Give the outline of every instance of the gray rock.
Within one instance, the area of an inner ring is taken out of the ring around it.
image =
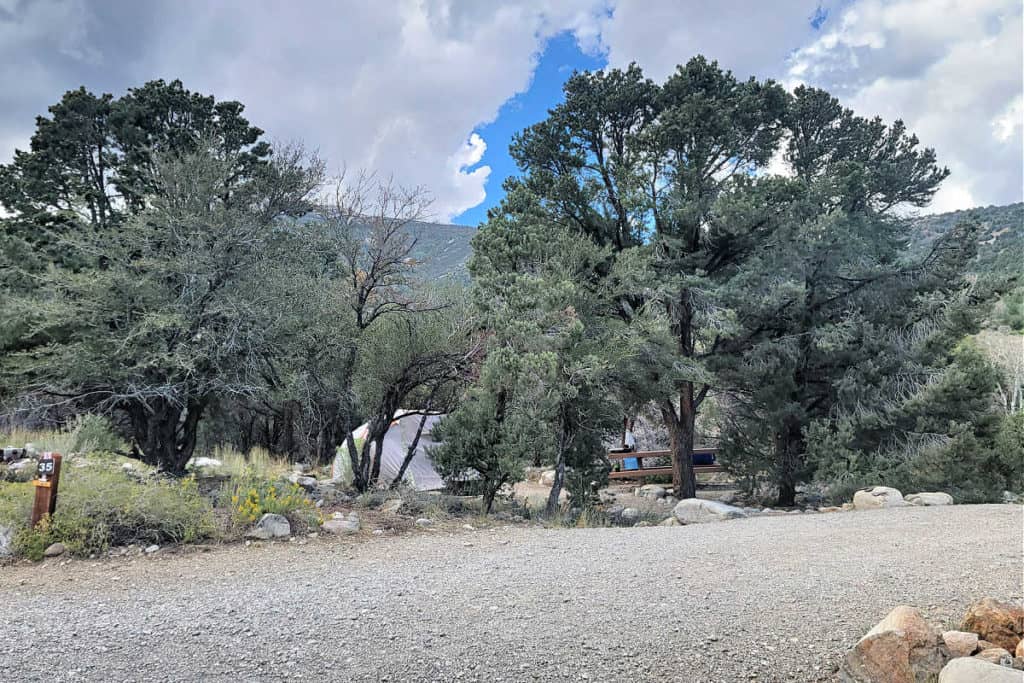
[[[8,466],[8,470],[14,472],[18,472],[34,467],[34,461],[30,458],[24,458],[11,462]]]
[[[555,483],[556,474],[555,470],[547,470],[542,473],[539,480],[539,484],[546,486],[551,486]]]
[[[357,533],[360,529],[360,522],[358,518],[355,519],[332,519],[325,521],[321,527],[323,531],[336,535],[347,535]]]
[[[288,477],[288,481],[301,487],[307,491],[313,491],[317,489],[318,481],[315,477],[303,475],[297,472],[293,472]]]
[[[904,500],[910,505],[917,506],[935,506],[950,505],[954,504],[954,499],[950,494],[943,492],[921,492],[907,495]]]
[[[268,513],[263,515],[253,530],[245,535],[249,538],[253,538],[263,540],[288,537],[291,533],[290,522],[283,516],[278,514]]]
[[[693,498],[688,498],[680,501],[673,509],[674,516],[683,524],[699,523],[746,517],[746,512],[742,509],[716,501]]]
[[[950,660],[943,668],[939,674],[938,683],[1022,683],[1024,676],[1021,672],[973,657],[963,657]]]
[[[640,520],[641,514],[638,508],[629,507],[622,510],[620,517],[621,522],[625,524],[634,524]]]
[[[662,486],[651,484],[640,487],[639,491],[641,496],[650,497],[661,499],[666,496],[666,489]]]
[[[153,544],[145,548],[144,552],[147,554],[154,554],[160,550],[160,545]]]
[[[681,524],[676,517],[672,516],[667,518],[658,524],[660,526],[681,526]]]
[[[423,527],[430,527],[434,526],[434,521],[428,518],[419,518],[415,520],[416,526]]]
[[[66,551],[64,544],[58,542],[52,544],[45,549],[43,553],[44,557],[57,557],[63,555]]]
[[[196,469],[213,468],[217,468],[221,467],[223,463],[219,460],[207,457],[195,457],[190,463],[191,466]]]

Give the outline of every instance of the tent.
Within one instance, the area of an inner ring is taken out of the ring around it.
[[[380,473],[382,481],[390,483],[397,475],[423,417],[421,414],[400,410],[396,415],[384,438],[382,447]],[[441,414],[427,416],[425,425],[411,462],[406,471],[404,481],[420,491],[443,489],[445,485],[444,480],[434,467],[427,451],[438,443],[431,438],[432,427],[444,416]],[[351,464],[347,448],[343,446],[339,449],[334,461],[332,480],[348,483],[352,480]],[[368,434],[368,424],[363,424],[352,433],[356,441],[360,446]]]

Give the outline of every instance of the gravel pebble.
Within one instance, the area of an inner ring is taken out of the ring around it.
[[[288,679],[374,681],[830,681],[847,649],[896,604],[917,605],[935,624],[957,623],[968,603],[984,595],[1019,601],[1021,507],[1004,505],[905,508],[843,514],[760,517],[681,527],[562,529],[495,527],[475,530],[468,546],[466,531],[313,539],[306,545],[255,542],[206,552],[168,548],[145,562],[130,556],[99,561],[49,562],[0,567],[3,644],[0,648],[0,670],[4,681],[274,681]]]

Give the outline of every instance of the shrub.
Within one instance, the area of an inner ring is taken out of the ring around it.
[[[247,468],[243,473],[232,476],[222,491],[222,503],[232,511],[232,520],[236,525],[244,526],[257,522],[263,514],[271,513],[286,516],[290,522],[308,527],[318,526],[322,521],[320,514],[314,503],[300,486],[280,481],[274,482],[259,477],[252,468]],[[228,497],[228,501],[224,501],[224,496]]]
[[[63,471],[57,513],[34,529],[27,528],[28,510],[24,501],[31,498],[31,486],[11,484],[0,491],[0,514],[15,517],[10,520],[19,530],[15,538],[15,548],[20,554],[33,559],[41,558],[43,550],[52,543],[61,542],[72,555],[83,556],[105,552],[111,545],[181,543],[196,542],[215,533],[211,506],[200,494],[193,479],[177,480],[155,475],[136,478],[117,467],[103,463],[91,462],[87,465],[66,467]],[[24,488],[24,492],[7,489],[16,486]]]
[[[103,416],[91,414],[79,415],[70,426],[71,438],[69,448],[71,452],[82,453],[89,453],[98,451],[113,452],[124,450],[124,441],[118,436],[109,420]]]

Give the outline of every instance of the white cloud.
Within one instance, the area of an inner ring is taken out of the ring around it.
[[[833,91],[859,114],[891,120],[903,119],[924,145],[935,148],[939,161],[953,172],[936,196],[929,211],[960,209],[981,204],[1000,204],[1021,200],[1022,174],[1022,30],[1020,0],[862,0],[845,11],[832,30],[792,55],[789,71],[790,84],[804,81]]]
[[[0,159],[26,144],[36,116],[68,89],[84,84],[96,92],[118,92],[153,78],[181,78],[190,89],[245,102],[249,118],[276,139],[298,139],[321,152],[333,169],[362,167],[394,175],[400,182],[427,186],[435,196],[437,217],[444,220],[483,201],[491,168],[479,165],[488,142],[472,132],[496,117],[503,102],[528,88],[541,50],[550,37],[569,30],[585,50],[605,53],[612,67],[637,61],[653,79],[661,79],[696,53],[707,54],[742,77],[753,75],[813,83],[829,89],[862,114],[904,119],[955,173],[934,206],[964,208],[964,202],[1018,202],[1021,190],[1021,12],[1019,0],[786,0],[777,2],[646,0],[398,0],[380,3],[311,0],[301,3],[187,0],[22,3],[0,0],[0,77],[7,87],[0,94]],[[809,22],[819,7],[832,12],[819,32]]]

